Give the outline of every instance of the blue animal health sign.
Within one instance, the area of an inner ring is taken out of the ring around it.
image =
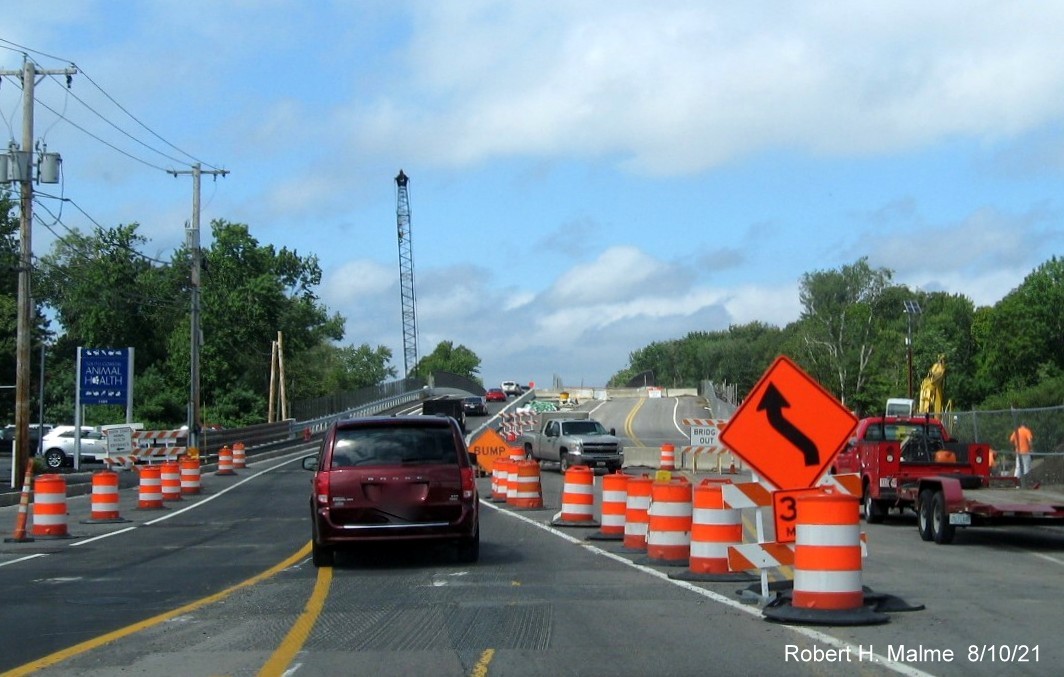
[[[113,404],[128,405],[132,389],[132,348],[106,348],[100,349],[78,348],[79,374],[80,404]]]

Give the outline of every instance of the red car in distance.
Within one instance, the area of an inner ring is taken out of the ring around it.
[[[487,390],[485,397],[488,402],[507,402],[507,394],[500,388],[492,388]]]

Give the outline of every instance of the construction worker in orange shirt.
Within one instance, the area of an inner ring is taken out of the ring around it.
[[[1009,439],[1016,453],[1016,462],[1015,477],[1022,479],[1030,472],[1031,464],[1030,458],[1033,435],[1030,429],[1026,426],[1025,422],[1021,422],[1018,428],[1013,431]]]

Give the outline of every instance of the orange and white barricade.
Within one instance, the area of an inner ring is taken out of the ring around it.
[[[139,467],[138,510],[152,510],[165,509],[163,502],[161,470],[161,466],[155,465]]]
[[[174,501],[181,500],[181,483],[180,464],[176,461],[168,461],[163,462],[160,466],[160,490],[164,501]]]
[[[180,472],[180,489],[182,494],[186,495],[199,494],[201,491],[201,465],[198,457],[184,456],[179,460]]]
[[[232,451],[230,447],[226,445],[221,448],[218,453],[218,463],[215,475],[235,475],[237,474],[233,468],[233,462]]]
[[[92,488],[89,519],[81,521],[84,523],[91,524],[98,523],[119,523],[131,521],[121,517],[120,510],[119,477],[114,470],[101,470],[92,475]]]
[[[629,477],[626,487],[626,505],[624,534],[622,548],[625,552],[647,552],[647,536],[649,517],[649,510],[651,502],[654,479],[646,475]]]
[[[498,503],[506,503],[508,495],[509,475],[511,461],[507,458],[500,457],[495,459],[492,468],[492,494],[491,501]]]
[[[540,467],[538,461],[521,459],[516,461],[510,461],[511,470],[509,474],[509,483],[507,487],[507,504],[518,509],[543,509],[543,503],[540,472]]]
[[[232,461],[234,469],[242,469],[246,468],[246,450],[244,442],[237,442],[232,445]]]
[[[765,618],[781,622],[857,625],[887,623],[888,616],[865,606],[862,579],[862,543],[858,497],[831,490],[825,490],[815,493],[796,495],[798,519],[794,549],[794,587],[790,598],[782,597],[764,609]]]
[[[692,520],[689,563],[687,571],[671,573],[668,577],[679,580],[724,582],[729,581],[751,581],[757,578],[742,570],[732,570],[729,565],[729,547],[743,544],[742,512],[725,504],[722,486],[731,482],[726,479],[706,479],[694,487],[692,499]]]
[[[604,475],[602,479],[600,514],[601,527],[598,532],[587,536],[592,540],[623,540],[625,529],[625,516],[627,508],[627,489],[629,476],[619,471],[615,473]]]
[[[648,517],[647,546],[647,563],[668,566],[687,566],[689,562],[692,519],[692,487],[689,481],[682,477],[666,481],[656,481],[653,485]]]
[[[659,470],[676,471],[675,452],[675,446],[670,443],[665,443],[660,446],[659,465]]]
[[[561,511],[555,515],[552,524],[556,526],[599,527],[599,522],[594,519],[594,471],[590,467],[582,465],[571,466],[565,473],[562,497],[562,504]]]
[[[32,515],[33,521],[31,533],[35,537],[50,537],[63,538],[70,537],[68,530],[67,511],[66,480],[59,474],[46,474],[37,477],[33,490],[33,505]]]

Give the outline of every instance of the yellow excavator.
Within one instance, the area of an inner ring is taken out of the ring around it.
[[[921,383],[919,398],[915,413],[921,414],[928,413],[941,420],[944,411],[948,412],[953,404],[945,399],[944,390],[944,381],[946,370],[946,358],[945,354],[940,354],[937,361],[933,364],[928,373]]]
[[[951,401],[945,399],[944,390],[944,380],[946,372],[946,358],[945,354],[940,354],[937,361],[933,364],[928,373],[921,383],[918,400],[899,398],[891,398],[887,400],[886,415],[891,416],[907,416],[915,414],[928,414],[942,421],[943,412],[948,413],[952,407]]]

